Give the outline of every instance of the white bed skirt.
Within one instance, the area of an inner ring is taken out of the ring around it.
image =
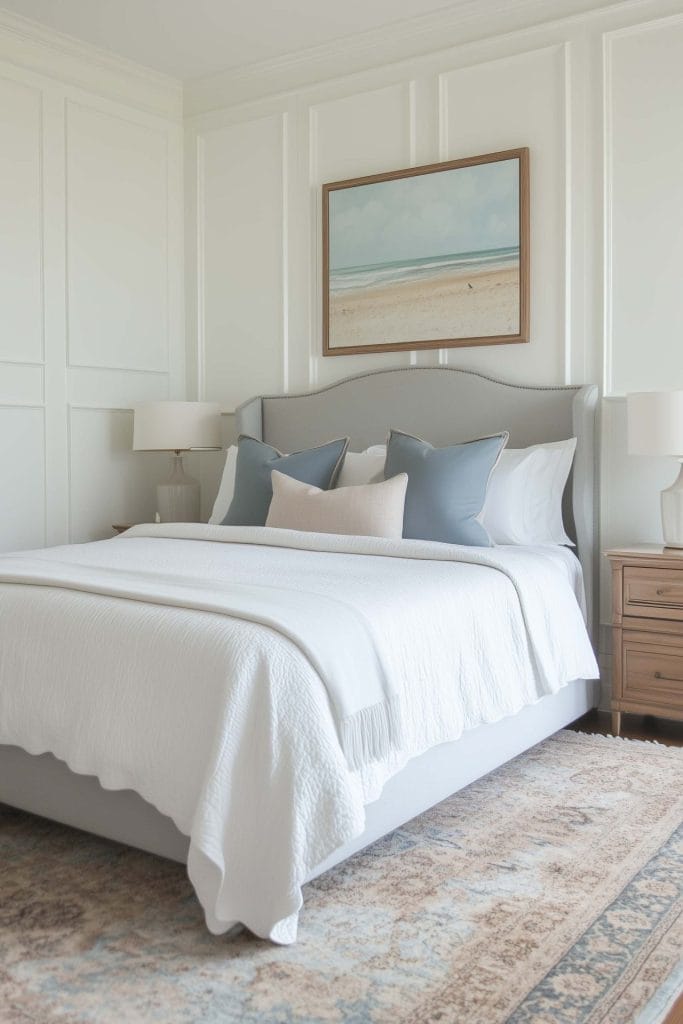
[[[385,785],[380,799],[368,806],[364,833],[334,852],[309,875],[310,880],[517,755],[572,722],[598,704],[599,684],[594,681],[577,680],[507,719],[466,732],[458,741],[439,745],[411,761]],[[31,755],[17,747],[0,745],[0,802],[184,863],[190,842],[171,821],[131,790],[105,791],[93,776],[76,775],[50,754]]]

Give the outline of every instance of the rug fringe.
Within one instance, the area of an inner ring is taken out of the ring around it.
[[[559,731],[568,736],[578,736],[610,742],[615,741],[629,744],[644,745],[651,745],[656,746],[667,752],[679,757],[683,757],[683,747],[663,743],[657,740],[641,739],[623,736],[616,736],[612,734],[608,734],[588,732],[581,730],[566,729]],[[556,736],[560,736],[559,732]]]

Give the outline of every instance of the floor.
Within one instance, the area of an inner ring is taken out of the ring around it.
[[[683,747],[683,721],[664,720],[647,715],[637,715],[623,714],[621,735],[626,738],[655,741],[666,745]],[[611,734],[611,716],[609,712],[601,711],[596,709],[589,712],[570,726],[574,730],[588,733]]]

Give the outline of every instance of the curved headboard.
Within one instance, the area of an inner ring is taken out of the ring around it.
[[[237,429],[287,452],[314,446],[339,436],[350,436],[350,450],[360,451],[371,445],[384,442],[390,428],[395,426],[440,446],[508,430],[510,448],[577,437],[577,447],[572,477],[566,489],[564,514],[567,531],[575,542],[584,573],[589,624],[595,636],[597,561],[597,462],[595,421],[598,397],[598,386],[527,386],[507,383],[474,372],[448,367],[410,367],[370,372],[344,379],[319,390],[301,394],[254,397],[237,409]]]

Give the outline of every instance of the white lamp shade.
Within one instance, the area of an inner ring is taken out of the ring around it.
[[[216,403],[172,401],[144,402],[135,407],[133,449],[139,451],[172,451],[209,450],[221,448],[220,404]]]
[[[646,455],[671,456],[683,458],[683,391],[633,393],[627,396],[628,442],[628,453],[635,455]]]

